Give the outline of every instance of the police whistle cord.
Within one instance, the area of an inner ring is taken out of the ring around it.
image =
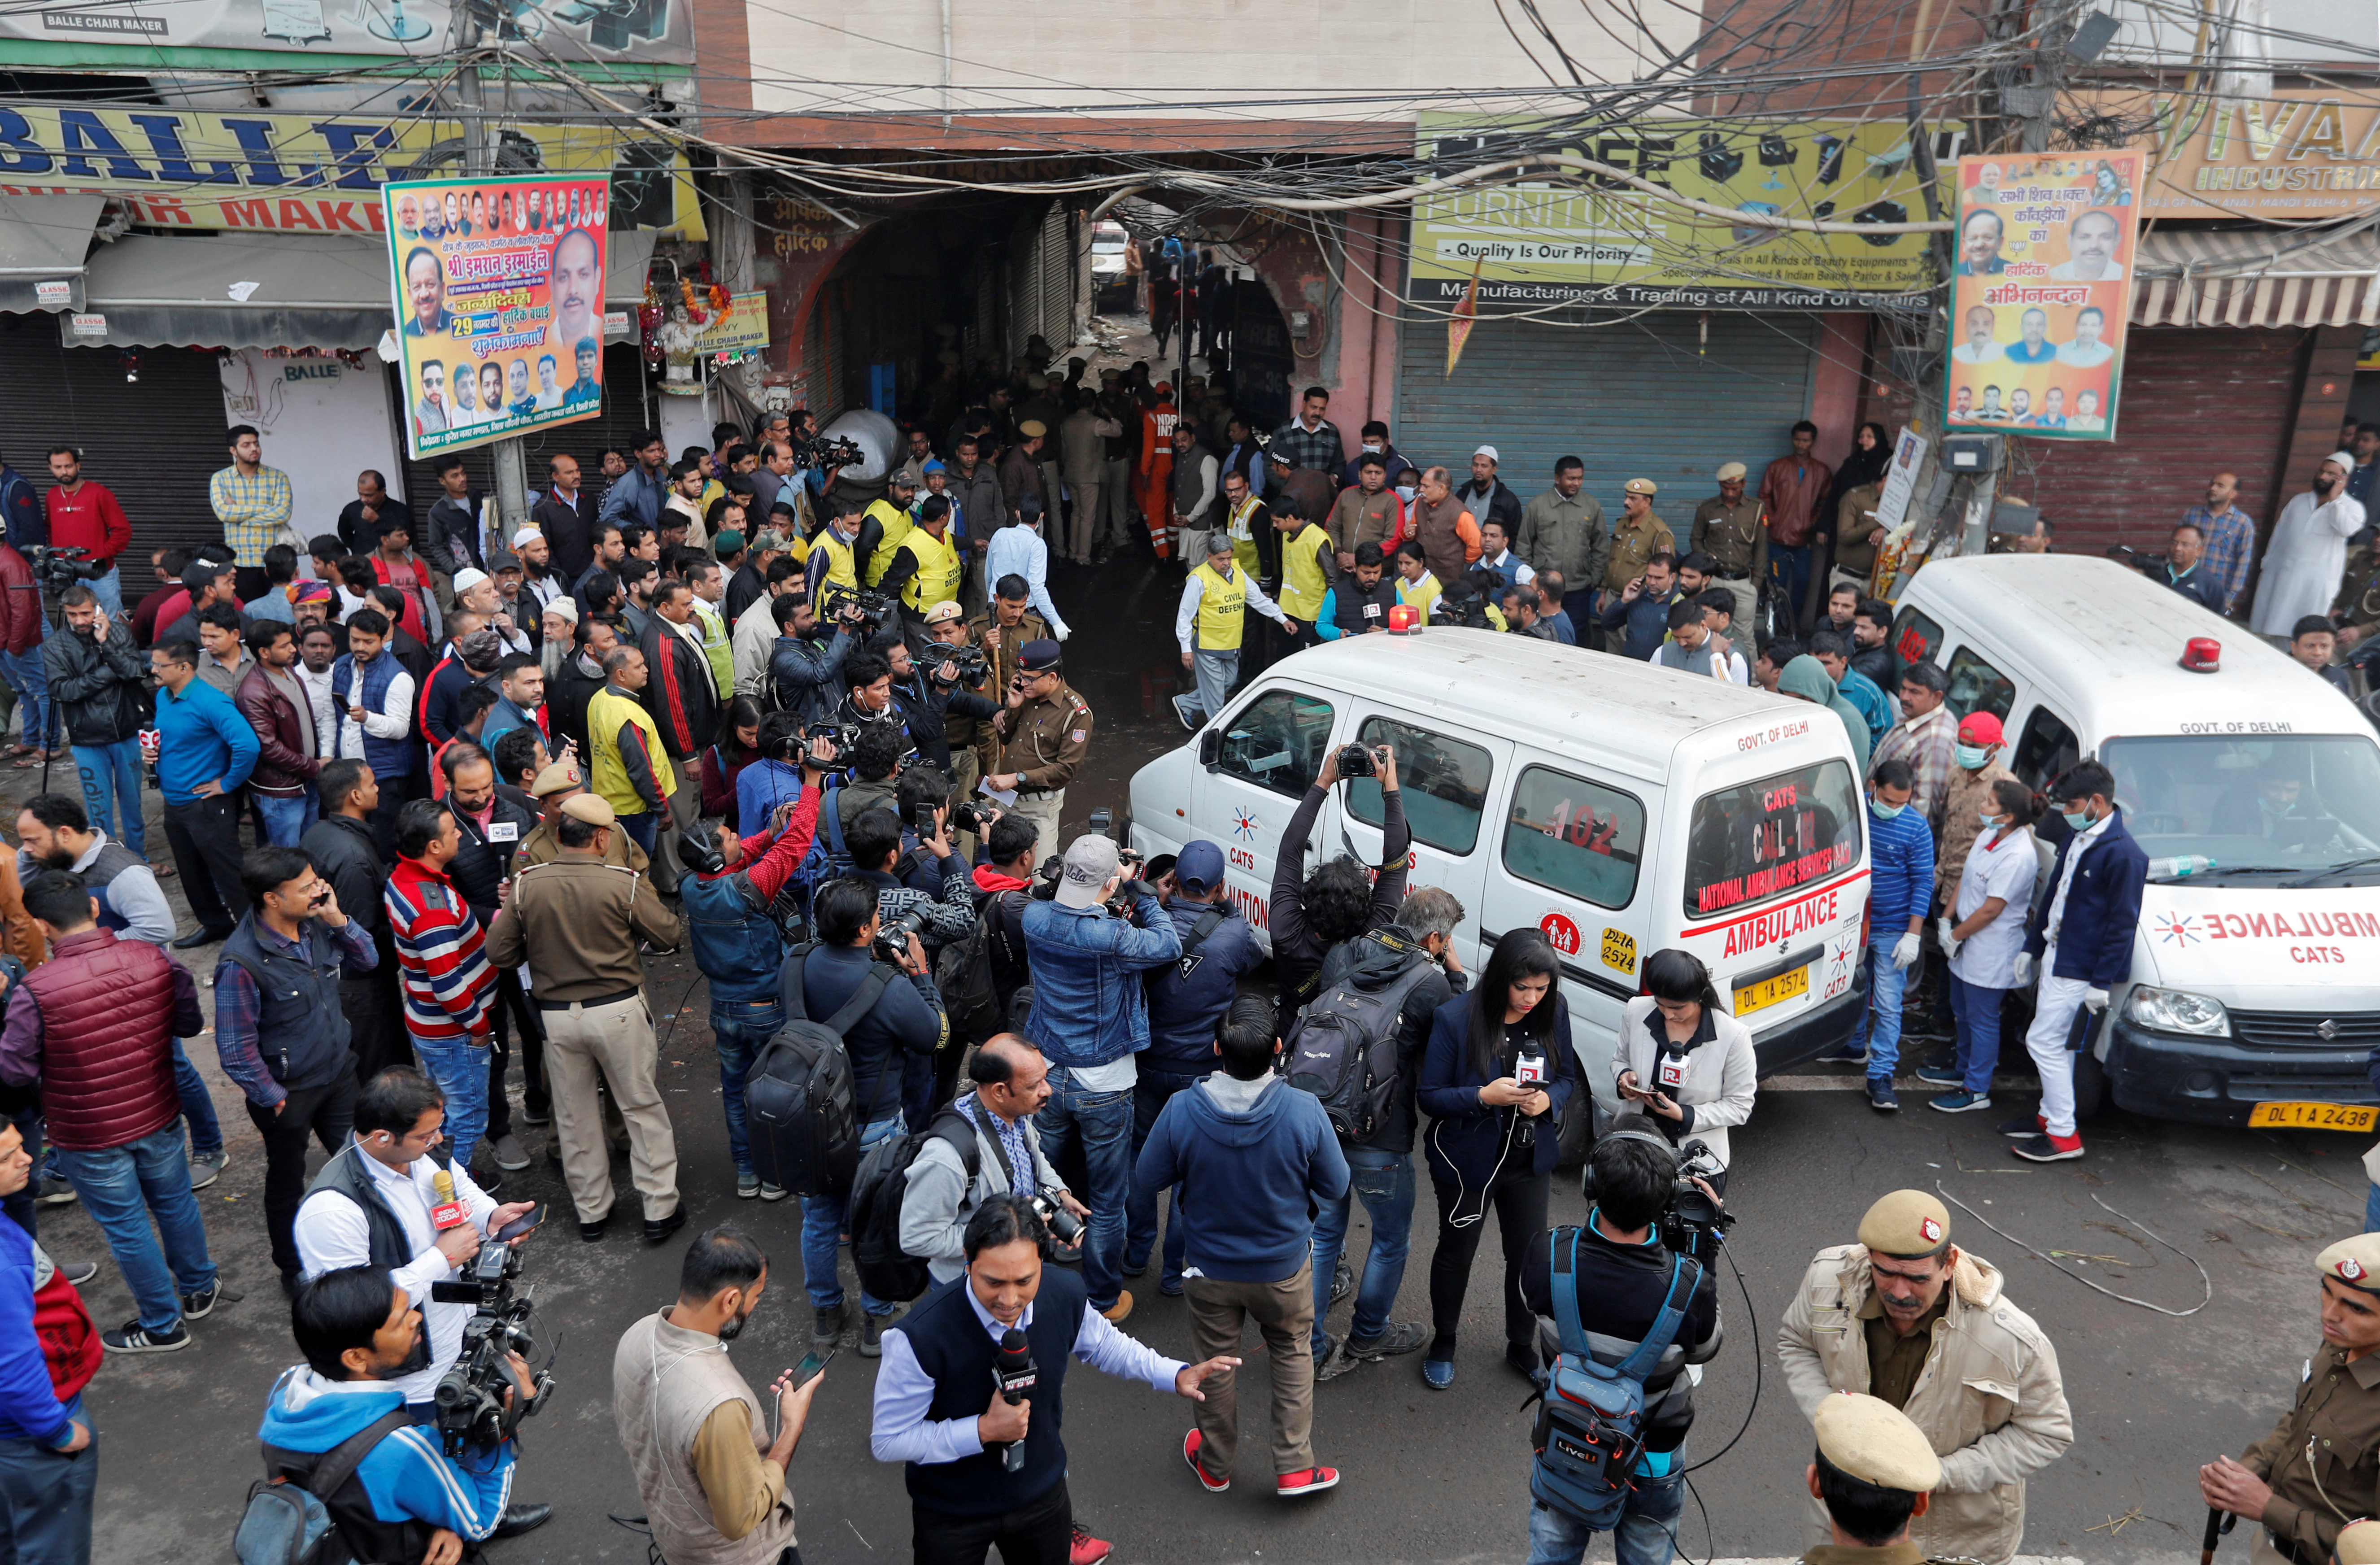
[[[1937,1181],[1937,1193],[1997,1235],[2015,1244],[2073,1280],[2115,1300],[2171,1317],[2187,1317],[2204,1308],[2212,1300],[2211,1280],[2193,1256],[2167,1241],[2138,1221],[2110,1207],[2095,1194],[2091,1197],[2097,1206],[2190,1263],[2200,1276],[2204,1295],[2197,1305],[2178,1310],[2119,1293],[2059,1264],[2050,1256],[2010,1233],[1953,1195]]]

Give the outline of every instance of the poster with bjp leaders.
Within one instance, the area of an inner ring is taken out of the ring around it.
[[[2114,438],[2146,153],[2139,151],[1964,156],[1958,163],[1958,248],[1952,295],[1947,422],[2034,438],[2108,441]]]
[[[382,191],[391,251],[396,335],[402,357],[410,455],[416,459],[596,416],[601,411],[602,303],[609,187],[607,179],[518,176],[448,178],[388,184]]]

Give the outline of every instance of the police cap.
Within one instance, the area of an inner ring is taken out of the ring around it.
[[[2319,1274],[2366,1293],[2380,1293],[2380,1233],[2362,1233],[2333,1244],[2321,1253],[2316,1263]]]
[[[592,793],[580,793],[565,800],[560,807],[563,814],[585,823],[604,827],[614,825],[617,818],[613,807],[600,795]]]
[[[1908,1415],[1880,1399],[1859,1393],[1839,1392],[1825,1398],[1813,1418],[1818,1449],[1829,1463],[1847,1476],[1884,1488],[1914,1494],[1929,1493],[1943,1482],[1940,1462],[1923,1431]]]
[[[1038,638],[1025,642],[1019,650],[1019,666],[1024,673],[1037,674],[1055,671],[1061,666],[1061,649],[1059,643],[1052,639]]]
[[[1913,1258],[1933,1256],[1949,1243],[1949,1220],[1946,1207],[1935,1196],[1920,1190],[1905,1189],[1890,1193],[1872,1205],[1859,1225],[1857,1240],[1871,1252],[1896,1257]]]

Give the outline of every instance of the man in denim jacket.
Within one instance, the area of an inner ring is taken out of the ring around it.
[[[1030,903],[1022,919],[1035,997],[1025,1034],[1047,1058],[1051,1096],[1036,1118],[1045,1154],[1062,1166],[1069,1145],[1079,1135],[1087,1175],[1086,1196],[1091,1210],[1083,1264],[1089,1305],[1119,1323],[1131,1312],[1132,1296],[1121,1292],[1120,1264],[1126,1218],[1136,1054],[1149,1045],[1143,971],[1180,960],[1181,938],[1150,886],[1124,877],[1114,841],[1087,833],[1069,847],[1055,899]],[[1121,892],[1131,911],[1124,916],[1109,916],[1103,904]]]

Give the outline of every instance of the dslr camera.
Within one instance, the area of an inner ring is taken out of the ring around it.
[[[947,820],[948,828],[954,833],[969,833],[981,835],[999,817],[998,810],[980,806],[971,799],[962,799],[951,807]]]
[[[528,1323],[534,1304],[528,1289],[514,1290],[513,1281],[521,1269],[521,1255],[512,1244],[491,1241],[480,1250],[465,1280],[432,1282],[431,1298],[438,1302],[472,1304],[476,1313],[465,1323],[460,1352],[435,1387],[436,1422],[446,1455],[458,1458],[470,1447],[491,1448],[511,1435],[521,1419],[540,1411],[553,1388],[551,1374],[540,1368],[532,1377],[533,1395],[521,1400],[507,1359],[512,1354],[526,1356],[535,1346]],[[504,1401],[507,1393],[515,1394],[509,1410]]]
[[[1047,1191],[1038,1191],[1030,1199],[1033,1208],[1042,1219],[1055,1241],[1071,1248],[1081,1241],[1084,1230],[1084,1222]]]
[[[898,968],[907,954],[907,936],[923,931],[928,918],[922,908],[913,908],[888,924],[881,924],[871,943],[871,954],[878,960]]]
[[[932,684],[942,688],[972,687],[981,684],[990,676],[990,666],[985,652],[978,647],[929,643],[916,661],[929,669]],[[939,673],[944,661],[953,665],[953,677],[946,682]]]
[[[1349,743],[1339,749],[1336,758],[1336,770],[1340,781],[1376,777],[1379,774],[1377,753],[1371,748],[1357,743]]]

